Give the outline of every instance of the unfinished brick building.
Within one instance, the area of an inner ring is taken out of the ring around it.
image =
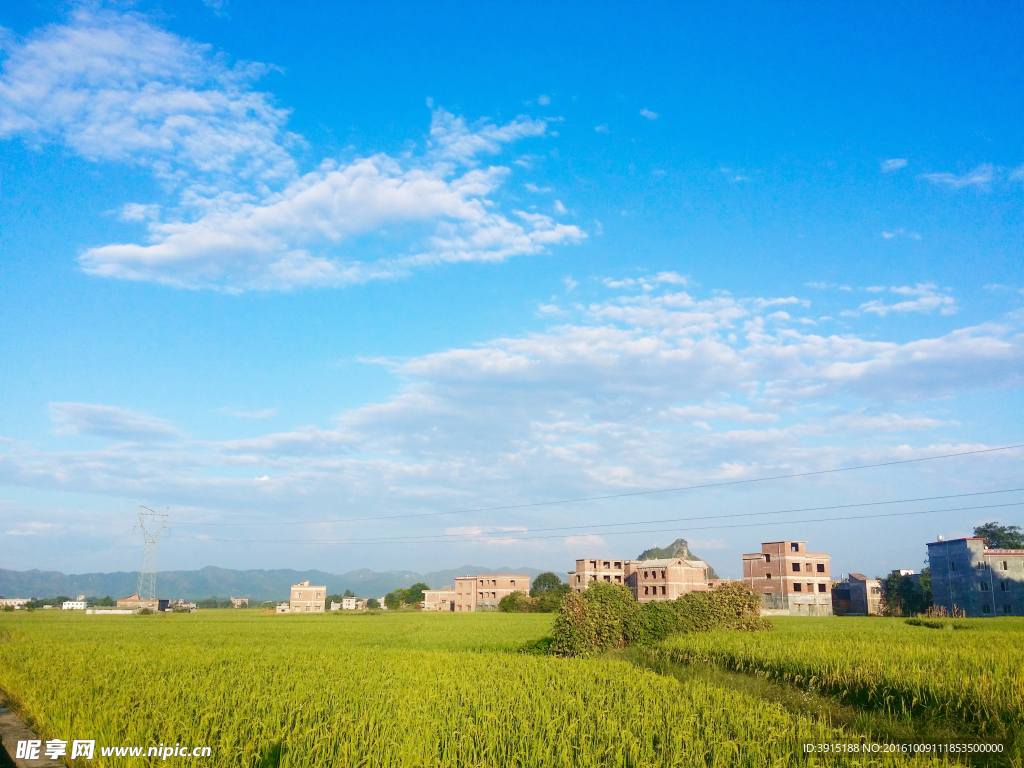
[[[481,574],[476,576],[456,577],[455,584],[454,610],[458,612],[497,611],[499,601],[508,594],[517,591],[529,594],[530,576],[521,574]]]
[[[568,573],[569,584],[573,591],[579,593],[588,588],[591,583],[600,582],[623,585],[629,587],[639,602],[650,602],[656,600],[672,600],[686,593],[708,590],[708,566],[703,561],[678,558],[654,559],[639,561],[609,558],[591,558],[576,560],[576,570]]]
[[[762,613],[810,616],[832,616],[830,558],[828,554],[807,552],[805,541],[781,541],[762,543],[761,553],[743,554],[743,582],[762,598]]]

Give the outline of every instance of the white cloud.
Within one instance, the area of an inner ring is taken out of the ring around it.
[[[645,108],[640,111],[640,115],[641,115],[650,120],[656,120],[658,117],[658,113]]]
[[[961,441],[945,439],[901,449],[877,437],[959,430],[945,398],[979,390],[1024,387],[1024,334],[1011,320],[896,341],[809,332],[796,322],[776,326],[765,318],[777,308],[772,298],[732,296],[723,291],[696,297],[667,282],[649,291],[627,290],[575,310],[570,321],[557,320],[542,330],[404,359],[380,361],[402,382],[396,396],[341,412],[331,424],[299,426],[246,439],[165,441],[179,433],[167,422],[128,410],[80,404],[55,404],[54,423],[72,432],[135,440],[80,450],[45,450],[16,441],[0,442],[0,482],[8,486],[166,500],[162,503],[278,514],[282,508],[320,515],[326,506],[374,515],[448,511],[630,490],[678,486],[718,478],[739,478],[950,451]],[[551,510],[443,521],[447,526],[480,525],[480,539],[509,540],[492,526],[533,528]],[[888,293],[911,302],[941,294],[933,285],[900,286]],[[800,302],[784,305],[796,321],[804,311]],[[389,522],[371,524],[377,534]]]
[[[903,238],[915,240],[921,240],[920,234],[912,231],[908,231],[903,228],[898,228],[891,231],[883,231],[881,234],[884,239],[888,239]]]
[[[922,174],[923,178],[934,184],[946,186],[954,189],[958,189],[971,186],[982,189],[987,188],[995,178],[995,167],[991,164],[981,164],[971,171],[960,175],[946,172],[940,173]]]
[[[0,85],[0,137],[20,136],[33,143],[59,142],[88,160],[121,162],[150,168],[159,178],[173,182],[195,178],[270,183],[293,176],[296,166],[287,148],[298,138],[283,131],[288,112],[275,106],[271,97],[252,89],[253,83],[270,70],[265,65],[241,61],[231,68],[207,46],[186,40],[152,26],[139,14],[79,8],[73,12],[70,24],[48,26],[23,41],[7,47]]]
[[[556,200],[553,207],[556,214],[562,215],[568,212],[561,200]]]
[[[12,47],[0,81],[0,137],[20,136],[32,143],[59,142],[88,159],[142,165],[181,190],[176,208],[132,202],[121,210],[122,219],[147,223],[147,240],[87,247],[79,260],[86,273],[112,278],[150,281],[188,288],[216,288],[230,291],[289,289],[306,285],[335,286],[401,276],[418,267],[446,262],[499,261],[516,255],[541,253],[553,245],[580,241],[586,236],[579,228],[528,212],[501,213],[490,196],[512,173],[505,166],[479,167],[480,157],[495,154],[514,141],[546,134],[547,122],[522,116],[500,126],[484,119],[471,123],[442,109],[434,109],[426,153],[395,158],[382,154],[345,161],[324,160],[316,170],[300,176],[289,150],[300,140],[283,129],[288,114],[251,86],[269,67],[242,62],[232,67],[207,47],[158,29],[137,14],[78,9],[68,24],[51,26]],[[392,254],[366,264],[354,258],[353,240],[383,231]]]
[[[535,193],[546,193],[552,191],[552,187],[539,187],[532,183],[527,183],[523,186],[529,191]]]
[[[594,131],[601,133],[609,133],[609,128],[607,124],[600,124],[602,125],[595,126]]]
[[[881,169],[883,173],[889,173],[903,168],[907,166],[907,160],[902,158],[890,158],[892,159],[887,159],[881,162]]]
[[[893,293],[910,297],[907,301],[887,304],[880,298],[860,305],[859,310],[865,313],[874,314],[883,317],[891,312],[898,313],[917,312],[928,313],[938,309],[942,315],[950,315],[956,313],[958,307],[954,298],[946,293],[938,291],[934,284],[929,283],[912,286],[893,287],[888,290]]]
[[[549,105],[551,102],[551,98],[546,95],[541,95],[538,99],[538,103],[543,106]]]
[[[27,523],[22,527],[5,531],[5,535],[18,536],[36,536],[45,534],[57,527],[53,524],[33,521]]]
[[[142,413],[118,407],[72,402],[54,402],[49,404],[50,418],[57,427],[56,433],[67,435],[89,435],[131,440],[163,440],[181,437],[180,431],[167,421]]]

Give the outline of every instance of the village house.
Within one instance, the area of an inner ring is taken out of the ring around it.
[[[361,610],[365,609],[367,601],[354,597],[342,597],[341,610]]]
[[[609,558],[576,559],[576,570],[568,573],[568,583],[574,592],[581,593],[593,583],[599,582],[623,585],[629,587],[639,602],[648,602],[656,600],[672,600],[684,594],[707,591],[709,587],[707,564],[699,560],[686,560],[681,558],[651,559],[643,561]]]
[[[61,609],[64,610],[85,610],[87,606],[86,600],[82,599],[80,600],[70,600],[62,602]]]
[[[326,594],[326,586],[311,586],[308,580],[292,585],[288,613],[321,613],[325,612]]]
[[[456,577],[455,582],[454,610],[463,612],[496,611],[501,598],[516,591],[528,593],[530,586],[530,576],[522,574],[481,574],[476,576]]]
[[[147,610],[156,611],[164,611],[170,602],[166,599],[142,600],[138,594],[134,594],[116,601],[116,607],[120,609],[127,609],[135,611]]]
[[[1008,549],[986,548],[984,538],[964,538],[946,541],[940,537],[938,541],[928,543],[928,556],[931,573],[933,603],[951,612],[962,611],[969,617],[989,617],[997,615],[1024,615],[1024,549]]]
[[[232,608],[249,608],[249,598],[239,598],[231,597],[229,598]]]
[[[745,584],[762,597],[762,614],[816,616],[832,615],[830,567],[830,556],[826,553],[814,553],[806,551],[806,541],[779,541],[763,543],[761,553],[743,554],[743,579]]]
[[[832,610],[834,615],[841,616],[872,616],[881,615],[884,604],[881,583],[878,579],[869,578],[863,574],[852,573],[838,582],[832,582]]]
[[[445,586],[438,590],[423,590],[424,598],[422,604],[422,611],[455,611],[456,599],[456,592],[453,586]]]

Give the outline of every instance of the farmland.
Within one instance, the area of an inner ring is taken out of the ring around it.
[[[661,644],[659,651],[664,658],[689,664],[705,664],[760,675],[833,694],[846,702],[904,719],[926,718],[941,719],[958,730],[991,739],[1020,744],[1024,719],[1024,620],[1014,618],[949,620],[912,624],[901,619],[833,618],[808,621],[794,618],[776,619],[773,631],[755,636],[742,633],[715,632],[674,636]]]
[[[305,616],[266,616],[254,611],[218,611],[147,617],[99,617],[40,611],[0,614],[0,689],[43,738],[94,738],[98,745],[188,744],[212,746],[212,758],[188,760],[207,766],[602,766],[781,765],[802,763],[801,744],[857,740],[821,719],[795,714],[774,703],[701,680],[684,682],[634,666],[619,658],[561,659],[520,653],[516,650],[550,631],[549,614],[397,614]],[[781,621],[779,630],[755,636],[766,647],[800,642],[799,632]],[[987,632],[950,632],[908,628],[961,642],[1000,636]],[[895,755],[873,757],[873,765],[928,764]],[[818,755],[816,764],[851,764],[850,756]],[[991,706],[1005,717],[1013,712],[1006,697],[997,697]],[[79,765],[124,765],[124,759],[97,757]],[[672,638],[661,651],[683,653],[679,638]],[[718,642],[750,643],[754,636],[736,634]],[[809,627],[817,620],[795,620],[793,627]],[[692,635],[686,641],[710,640],[713,635]],[[991,664],[1007,663],[994,651]]]

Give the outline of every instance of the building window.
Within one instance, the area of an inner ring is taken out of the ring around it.
[[[644,571],[644,577],[645,579],[649,578],[649,573],[648,571]]]
[[[771,558],[770,554],[765,554],[764,556],[764,560],[766,563],[771,562]]]
[[[818,592],[823,593],[827,592],[826,591],[826,585],[823,583],[819,583],[818,586]]]
[[[985,603],[982,607],[982,613],[985,614],[990,614],[991,612],[991,606]]]
[[[645,586],[644,589],[644,594],[647,595],[649,594],[649,587]]]
[[[1005,592],[1009,591],[1009,582],[1005,581],[1001,581],[1001,591]]]
[[[790,547],[792,552],[799,552],[799,543],[791,543]]]
[[[664,595],[666,594],[666,586],[661,586],[661,594]]]
[[[603,563],[603,567],[607,569],[608,568],[610,568],[610,562],[608,561],[604,561]]]
[[[621,575],[616,575],[615,577],[615,581],[618,583],[621,583]]]
[[[794,583],[793,586],[794,591],[799,592],[803,591],[802,590],[802,585],[799,583]]]
[[[621,562],[616,561],[614,565],[615,568],[620,569],[622,568],[622,566]]]
[[[954,571],[956,570],[955,566],[955,562],[951,560],[950,562],[949,560],[949,569],[950,571]]]
[[[770,580],[771,578],[772,580],[772,574],[769,572],[765,574],[765,578]]]
[[[812,564],[808,562],[808,563],[805,564],[805,571],[807,572],[811,572],[812,570]]]
[[[824,573],[825,571],[825,565],[822,563],[818,563],[816,567],[817,572],[820,573]]]
[[[880,595],[881,591],[880,587],[872,587],[871,590],[871,594],[874,595]]]
[[[795,572],[799,572],[800,570],[800,564],[798,563],[793,563],[792,566],[792,571]]]
[[[611,577],[609,575],[605,575],[604,577],[604,581],[609,582],[611,581]]]
[[[807,586],[807,591],[811,594],[814,590],[814,586],[812,583],[808,583]]]
[[[1007,571],[1008,569],[1008,562],[1006,561],[1001,561],[999,565],[999,569],[1003,571]]]
[[[580,583],[580,576],[578,575],[576,575],[576,583]]]
[[[989,590],[989,584],[986,582],[981,582],[979,586],[980,586],[980,590],[983,592],[988,592]]]
[[[1003,608],[1003,612],[1005,615],[1009,615],[1013,612],[1012,611],[1011,605],[1007,604],[1004,604]]]

